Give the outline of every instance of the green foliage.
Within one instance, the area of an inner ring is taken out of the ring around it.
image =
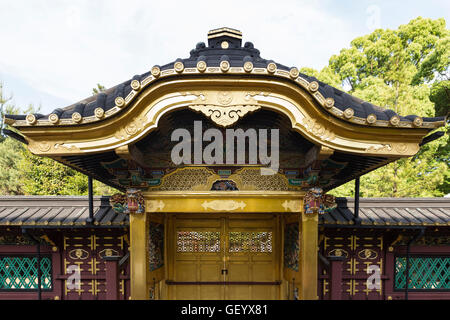
[[[96,84],[98,85],[92,89],[92,94],[95,95],[99,93],[103,92],[107,89],[102,85],[100,84]]]
[[[3,119],[4,119],[4,115],[8,113],[6,109],[11,108],[11,105],[7,103],[11,100],[12,96],[6,97],[3,88],[3,84],[4,83],[0,82],[0,131],[3,130],[4,126]],[[3,132],[0,132],[0,142],[4,139]]]
[[[398,30],[378,29],[371,34],[356,38],[351,43],[350,48],[342,49],[339,55],[332,56],[330,60],[330,67],[340,77],[341,81],[349,85],[352,92],[357,88],[365,88],[363,80],[368,77],[376,77],[383,80],[388,85],[393,85],[397,82],[408,84],[417,84],[433,80],[437,74],[446,75],[448,71],[449,40],[450,34],[446,28],[444,19],[431,20],[419,17],[405,25],[401,25]]]
[[[18,195],[23,194],[22,176],[23,176],[19,169],[17,168],[17,164],[21,158],[21,153],[23,149],[23,144],[11,138],[6,138],[0,142],[0,194],[7,194]]]
[[[4,141],[0,142],[0,194],[52,195],[88,195],[88,178],[83,174],[64,165],[59,163],[52,159],[36,156],[30,153],[20,142],[8,137]],[[109,187],[98,181],[94,180],[93,188],[96,195],[111,195],[118,191],[113,188]]]
[[[339,76],[333,72],[331,68],[327,66],[323,68],[320,72],[312,68],[305,67],[300,69],[300,72],[306,75],[314,77],[323,82],[329,85],[339,89],[342,89],[341,80]]]
[[[23,187],[25,194],[40,195],[82,195],[87,194],[87,188],[86,177],[64,165],[57,163],[52,159],[35,156],[25,150],[22,153],[22,157],[18,164],[18,168],[23,174]]]
[[[449,58],[449,31],[445,26],[445,20],[441,19],[436,20],[417,18],[395,30],[377,30],[370,34],[353,40],[350,48],[341,50],[340,54],[331,57],[329,66],[340,79],[351,88],[350,93],[373,104],[392,109],[402,115],[414,114],[429,117],[446,115],[449,110],[449,81],[438,79],[448,78]],[[408,159],[402,159],[362,176],[360,189],[362,197],[423,197],[442,196],[450,193],[450,146],[448,128],[439,129],[447,133],[442,138],[424,145],[416,155]],[[337,196],[352,196],[354,192],[354,180],[333,190],[332,193]],[[431,86],[425,81],[435,81]]]
[[[435,49],[423,60],[418,69],[418,71],[415,75],[413,79],[413,84],[417,84],[424,80],[427,81],[431,81],[436,78],[445,80],[449,80],[449,72],[448,68],[450,57],[450,37],[447,35],[446,37],[437,41]]]
[[[438,82],[434,82],[431,88],[430,99],[435,105],[435,112],[436,116],[447,116],[450,112],[450,80],[445,80]]]

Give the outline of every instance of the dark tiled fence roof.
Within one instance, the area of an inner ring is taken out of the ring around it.
[[[0,225],[70,226],[86,226],[89,215],[88,198],[80,196],[0,196]],[[360,202],[360,210],[359,214],[363,225],[383,226],[398,225],[431,225],[450,226],[450,198],[362,198]],[[128,215],[118,214],[114,212],[109,204],[109,197],[94,197],[94,225],[101,226],[128,225]],[[331,212],[320,217],[319,223],[323,225],[353,225],[354,198],[337,198],[338,207]]]
[[[437,225],[450,226],[450,198],[360,198],[359,215],[362,225],[374,225],[372,226],[382,225],[386,226],[393,225]],[[320,217],[320,224],[347,225],[352,225],[354,212],[354,198],[337,198],[338,207],[331,212]]]
[[[78,226],[86,225],[89,217],[89,211],[88,198],[81,196],[0,196],[0,225],[28,225],[49,226],[53,225]],[[128,225],[128,217],[123,214],[118,214],[113,211],[109,203],[109,197],[94,197],[94,225]]]

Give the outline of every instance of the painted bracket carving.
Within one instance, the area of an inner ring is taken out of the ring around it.
[[[317,213],[321,215],[332,210],[337,207],[336,200],[335,202],[335,197],[331,195],[323,194],[323,190],[320,188],[311,188],[306,194],[304,200],[304,206],[305,214],[313,214]]]
[[[111,196],[110,201],[111,206],[116,213],[122,213],[126,214],[135,213],[145,213],[145,203],[144,198],[140,190],[134,189],[128,189],[126,194],[122,194],[118,193]]]

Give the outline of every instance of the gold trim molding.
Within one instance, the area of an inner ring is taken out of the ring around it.
[[[215,191],[203,192],[199,191],[193,192],[183,192],[177,191],[167,192],[149,191],[144,193],[146,204],[147,212],[155,212],[155,206],[150,205],[150,202],[159,204],[158,211],[162,211],[168,213],[193,213],[226,212],[257,213],[289,213],[290,211],[286,209],[286,203],[292,203],[292,209],[297,210],[301,210],[301,200],[304,195],[304,192],[242,191]]]

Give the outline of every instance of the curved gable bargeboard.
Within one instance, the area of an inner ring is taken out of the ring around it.
[[[292,127],[312,142],[337,150],[347,152],[391,156],[409,156],[415,154],[424,135],[429,131],[424,128],[414,130],[398,127],[379,127],[362,123],[358,124],[337,119],[324,111],[322,106],[327,105],[326,99],[320,98],[309,90],[297,84],[279,79],[275,81],[266,77],[232,77],[208,76],[206,77],[189,77],[177,79],[166,78],[141,91],[130,106],[121,112],[104,113],[101,121],[89,122],[73,126],[28,126],[19,128],[29,141],[28,147],[34,154],[53,156],[109,151],[136,142],[147,134],[158,125],[158,120],[167,113],[182,108],[188,108],[197,111],[214,120],[214,112],[229,113],[216,123],[219,127],[235,124],[238,119],[261,107],[287,115],[292,122]]]

